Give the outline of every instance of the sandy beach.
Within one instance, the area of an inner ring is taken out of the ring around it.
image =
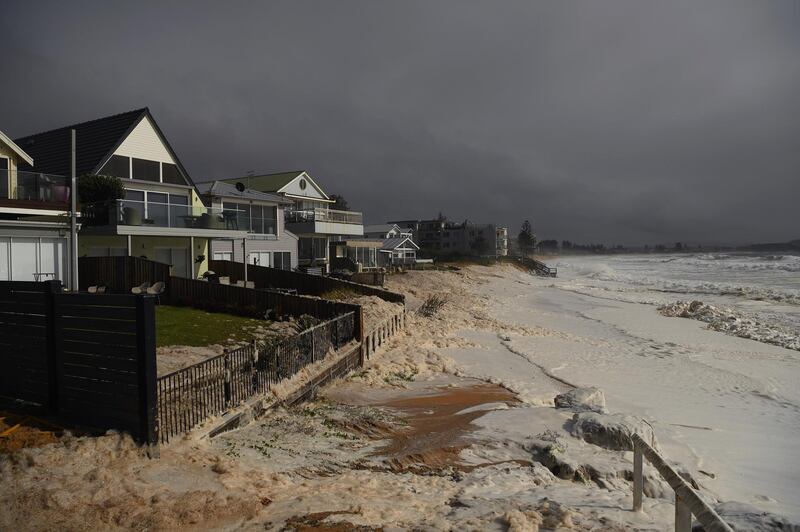
[[[631,302],[577,292],[574,274],[557,279],[537,278],[510,265],[490,267],[472,266],[449,272],[425,271],[392,276],[388,288],[407,294],[408,326],[384,345],[361,371],[320,391],[315,401],[287,409],[275,409],[261,419],[209,441],[190,437],[162,448],[160,459],[150,460],[126,438],[110,435],[98,438],[67,438],[57,443],[0,457],[0,471],[7,480],[0,490],[1,528],[115,529],[163,529],[358,530],[363,529],[480,530],[672,530],[673,523],[672,491],[653,469],[646,467],[644,513],[631,512],[632,453],[625,449],[625,430],[635,430],[646,435],[731,523],[786,524],[772,513],[800,519],[800,461],[794,444],[800,434],[797,412],[798,352],[709,329],[703,321],[662,316],[655,302]],[[555,396],[586,387],[596,387],[590,407],[554,408]],[[444,307],[429,318],[414,311],[433,293],[446,299]]]

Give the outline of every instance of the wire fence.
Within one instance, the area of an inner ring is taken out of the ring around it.
[[[291,377],[308,365],[323,359],[327,356],[356,338],[356,312],[349,312],[310,328],[294,336],[269,346],[261,346],[255,343],[230,351],[158,378],[157,385],[160,440],[165,443],[174,436],[186,432],[199,423],[210,417],[221,414],[253,396],[266,393],[276,384]]]

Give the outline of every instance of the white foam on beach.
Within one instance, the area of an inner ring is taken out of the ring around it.
[[[479,288],[488,297],[491,313],[502,321],[528,327],[542,327],[551,333],[542,335],[509,334],[506,340],[468,333],[462,333],[480,347],[446,351],[466,375],[487,376],[521,394],[532,404],[542,404],[557,386],[550,376],[579,386],[597,386],[604,390],[609,410],[637,414],[652,421],[667,457],[710,474],[698,477],[702,485],[721,500],[742,502],[796,519],[800,518],[800,453],[796,444],[800,436],[800,352],[711,330],[701,321],[660,316],[655,306],[640,303],[666,303],[655,294],[639,292],[643,297],[624,301],[601,290],[576,293],[569,274],[558,280],[531,277],[521,273],[519,279],[497,279]],[[529,288],[519,290],[521,281]]]

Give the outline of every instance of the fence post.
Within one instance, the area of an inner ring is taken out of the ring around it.
[[[225,408],[228,409],[231,403],[231,375],[230,364],[229,359],[228,350],[227,348],[223,350],[223,364],[225,376],[224,387],[223,385],[224,393],[224,398]]]
[[[364,328],[363,307],[358,306],[354,318],[354,324],[357,330],[356,338],[358,339],[360,345],[359,354],[359,366],[363,367],[365,361],[364,338]]]
[[[254,394],[258,391],[258,384],[257,365],[259,357],[258,345],[255,339],[252,339],[251,342],[252,350],[251,373],[251,384],[252,388],[251,392]]]
[[[310,330],[311,342],[311,361],[313,364],[316,360],[315,338],[316,330],[318,329],[313,328]]]
[[[633,511],[637,512],[642,510],[643,486],[643,460],[642,449],[638,442],[634,441],[634,471],[633,494]]]
[[[61,292],[62,286],[60,281],[46,281],[46,288],[45,292],[46,304],[45,302],[47,327],[46,360],[48,372],[48,402],[47,407],[50,414],[55,414],[58,410],[58,371],[60,366],[59,362],[58,347],[60,344],[60,329],[58,326],[58,314],[55,309],[56,301],[56,294]]]
[[[692,515],[691,511],[682,498],[681,498],[676,491],[675,496],[675,532],[691,532],[692,526]]]
[[[149,453],[151,457],[158,457],[158,448],[159,434],[157,410],[157,376],[155,320],[155,296],[149,295],[141,295],[136,297],[137,355],[140,415],[140,440],[149,446]]]

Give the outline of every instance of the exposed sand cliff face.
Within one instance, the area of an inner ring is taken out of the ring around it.
[[[41,528],[82,529],[169,529],[350,530],[382,528],[437,530],[586,530],[673,529],[672,491],[651,468],[645,467],[645,513],[631,513],[631,454],[626,445],[631,430],[647,434],[671,456],[678,449],[689,451],[670,430],[641,411],[630,412],[615,392],[610,394],[597,366],[593,381],[590,361],[585,362],[587,373],[564,372],[581,346],[598,348],[605,340],[589,329],[571,330],[570,318],[562,318],[568,327],[549,327],[548,306],[543,304],[544,319],[526,319],[516,297],[533,289],[530,279],[509,265],[444,272],[414,272],[389,278],[389,289],[406,293],[409,311],[406,329],[386,342],[359,373],[324,388],[314,402],[271,412],[268,416],[210,441],[186,439],[162,448],[160,460],[149,460],[127,439],[113,434],[99,438],[67,438],[55,444],[0,457],[0,506],[12,510],[0,513],[0,529]],[[679,466],[712,500],[715,494],[704,489],[714,474],[702,460],[691,460]],[[447,303],[429,318],[415,312],[433,293],[444,297]],[[369,323],[380,321],[391,309],[366,297]],[[562,345],[560,365],[547,356],[537,358],[537,344],[548,354],[554,345]],[[576,384],[604,388],[576,390]],[[564,394],[555,408],[554,397]]]

